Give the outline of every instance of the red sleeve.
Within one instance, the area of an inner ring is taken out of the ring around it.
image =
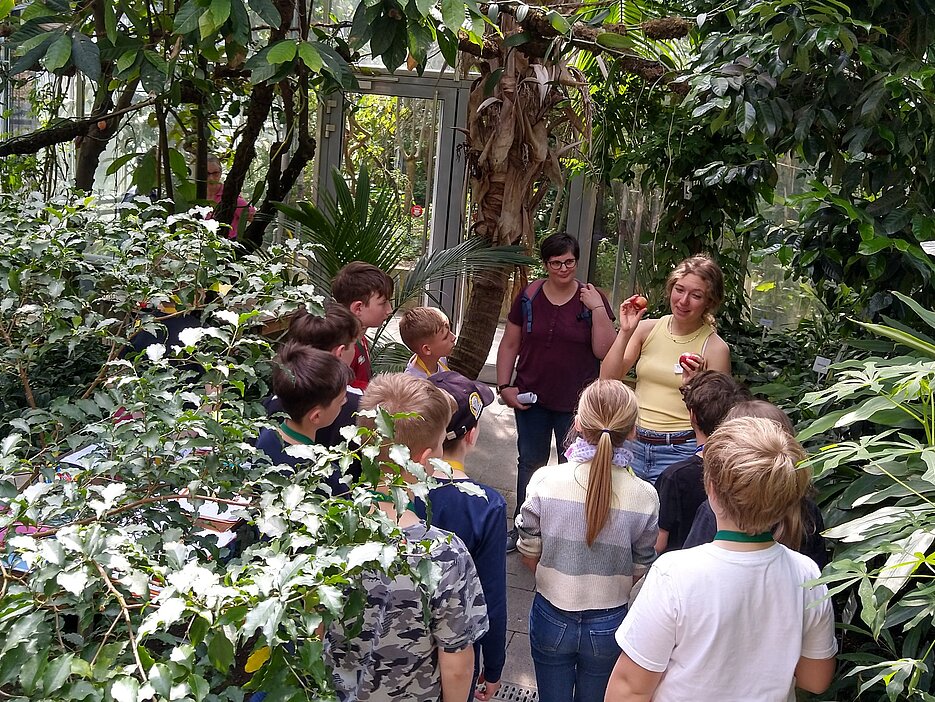
[[[370,361],[369,346],[366,339],[361,339],[356,345],[356,352],[354,357],[350,364],[354,377],[350,384],[353,387],[361,390],[365,390],[372,376],[372,370]]]

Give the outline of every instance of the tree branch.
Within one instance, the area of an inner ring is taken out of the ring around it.
[[[174,494],[154,496],[140,499],[108,511],[99,517],[86,518],[41,531],[36,532],[30,536],[37,538],[44,538],[53,535],[66,526],[82,526],[106,519],[140,507],[161,502],[183,499],[191,501],[203,501],[229,505],[241,508],[255,507],[252,503],[200,495],[191,496],[172,493]]]
[[[0,141],[0,157],[17,154],[32,154],[43,148],[66,142],[80,136],[86,136],[96,125],[98,121],[105,121],[153,105],[156,99],[154,98],[134,104],[122,109],[117,109],[83,118],[60,120],[55,126]]]
[[[616,24],[597,28],[579,23],[571,26],[570,37],[565,38],[572,46],[596,54],[605,54],[617,59],[621,69],[637,76],[649,83],[656,83],[671,71],[665,64],[638,55],[628,50],[610,48],[596,41],[603,34],[625,35],[634,31],[641,31],[649,38],[656,40],[672,39],[687,36],[691,25],[687,20],[678,17],[649,20],[635,26]],[[553,27],[547,13],[527,7],[526,13],[522,21],[516,21],[531,37],[528,41],[514,47],[528,56],[541,58],[546,55],[552,39],[563,35]],[[502,46],[502,41],[492,35],[485,36],[483,45],[479,46],[472,41],[463,29],[459,34],[459,50],[482,59],[503,58],[506,52]],[[687,86],[673,78],[666,81],[669,88],[680,95],[687,91]],[[499,11],[515,17],[520,5],[508,4],[498,4]],[[488,5],[480,5],[481,10],[486,11]]]
[[[274,97],[274,86],[264,83],[254,87],[247,111],[245,123],[241,137],[235,153],[233,165],[224,183],[221,200],[215,212],[215,219],[224,224],[231,225],[236,211],[236,201],[241,192],[248,168],[256,156],[256,143],[271,109]],[[283,39],[295,12],[295,0],[275,0],[274,3],[282,19],[282,23],[279,28],[272,31],[270,37],[270,43]]]
[[[117,600],[128,629],[127,633],[132,651],[141,677],[144,682],[148,680],[145,669],[141,661],[139,654],[128,607],[123,595],[119,592],[106,572],[98,562],[92,561],[110,591]]]

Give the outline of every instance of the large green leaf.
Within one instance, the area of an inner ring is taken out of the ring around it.
[[[894,405],[893,401],[885,397],[872,397],[856,407],[829,413],[816,420],[799,434],[797,438],[801,442],[834,428],[842,428],[859,421],[864,421],[873,419],[875,415],[883,411],[893,409]]]
[[[255,12],[271,27],[279,27],[281,20],[280,14],[274,4],[269,0],[248,0],[249,7]]]
[[[226,22],[230,15],[231,9],[231,0],[212,0],[208,11],[211,15],[212,21],[215,27],[219,28]]]
[[[187,34],[198,29],[200,17],[206,10],[194,0],[188,0],[178,11],[174,19],[174,32],[181,34]]]
[[[930,344],[907,332],[883,325],[862,322],[858,321],[859,325],[876,334],[891,339],[900,344],[922,353],[931,358],[935,358],[935,345]]]
[[[56,36],[53,32],[42,35],[38,35],[35,39],[36,43],[26,50],[21,57],[16,60],[10,68],[10,75],[15,76],[25,71],[32,70],[36,67],[40,59],[45,55],[48,48],[51,43],[56,40]]]
[[[90,79],[97,82],[101,76],[101,67],[100,54],[98,46],[90,37],[80,33],[76,33],[73,37],[72,46],[72,59],[77,69]]]
[[[630,49],[634,46],[634,42],[632,38],[613,32],[603,32],[596,37],[596,43],[603,47],[613,50],[621,51]]]
[[[71,57],[72,49],[72,42],[69,36],[60,35],[51,45],[45,55],[43,62],[46,69],[51,72],[57,71],[67,65]]]
[[[443,22],[446,27],[453,32],[457,32],[464,22],[465,18],[465,5],[464,0],[442,0],[441,5]]]
[[[908,306],[929,326],[935,329],[935,312],[933,312],[924,308],[911,298],[898,291],[892,291],[895,296]]]
[[[297,48],[295,40],[284,40],[277,43],[271,47],[267,55],[267,59],[270,64],[281,64],[291,60],[296,56]]]
[[[323,62],[321,57],[314,45],[308,42],[301,42],[298,46],[298,55],[309,70],[316,73],[320,71],[323,66]]]

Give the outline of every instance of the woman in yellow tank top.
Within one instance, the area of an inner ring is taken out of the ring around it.
[[[652,482],[671,464],[691,457],[697,448],[689,414],[680,394],[681,385],[702,370],[709,369],[730,373],[730,348],[715,332],[713,314],[723,299],[723,275],[716,263],[705,255],[695,255],[681,262],[669,275],[666,286],[671,314],[658,319],[642,319],[646,309],[635,305],[635,295],[620,305],[620,329],[614,343],[601,364],[600,378],[622,379],[635,365],[637,398],[640,410],[632,466],[637,475]],[[684,354],[695,355],[679,363]]]

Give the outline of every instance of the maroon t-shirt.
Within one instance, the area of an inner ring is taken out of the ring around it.
[[[557,306],[552,303],[542,289],[532,300],[532,330],[527,334],[522,305],[522,293],[515,299],[507,319],[521,328],[521,340],[515,382],[520,392],[533,391],[538,395],[537,404],[554,411],[569,412],[574,411],[581,391],[599,375],[600,360],[593,354],[591,342],[591,322],[585,315],[587,309],[580,300],[580,290],[565,304]],[[600,293],[609,318],[614,319],[608,300]]]

